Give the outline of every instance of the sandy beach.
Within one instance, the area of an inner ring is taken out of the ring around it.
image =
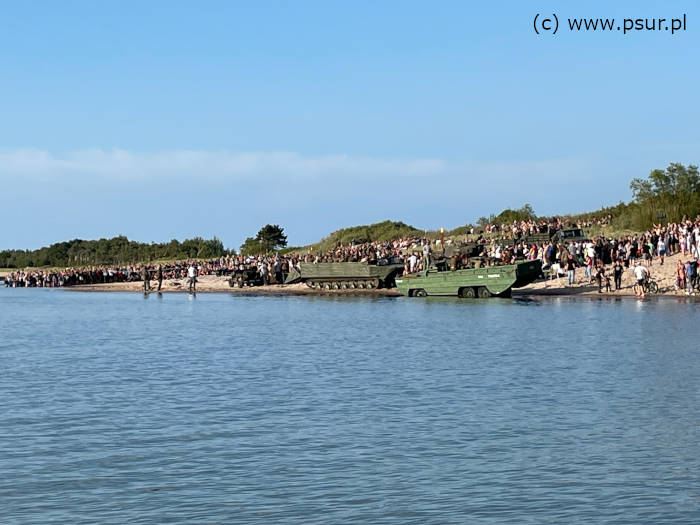
[[[245,287],[241,288],[235,287],[229,287],[228,277],[219,277],[211,276],[199,276],[196,288],[196,293],[228,293],[246,295],[321,295],[325,294],[344,295],[391,296],[399,296],[400,294],[397,289],[354,290],[338,290],[324,291],[314,290],[302,283],[286,285],[276,285]],[[84,285],[64,288],[67,290],[83,292],[143,292],[143,282],[126,282],[103,284]],[[163,293],[188,293],[187,279],[177,279],[175,280],[164,280],[161,291]],[[155,292],[157,287],[157,281],[151,281],[151,292]]]

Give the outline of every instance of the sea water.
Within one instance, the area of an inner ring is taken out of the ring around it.
[[[166,294],[82,293],[66,290],[1,288],[0,293],[0,522],[10,524],[315,523],[538,523],[700,523],[700,303],[674,300],[455,300],[347,297],[248,297],[225,294]]]

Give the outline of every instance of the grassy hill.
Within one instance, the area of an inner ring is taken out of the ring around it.
[[[323,251],[327,250],[335,246],[339,243],[344,244],[348,244],[353,241],[364,242],[385,241],[407,236],[424,236],[426,232],[401,222],[387,220],[375,224],[355,226],[341,229],[333,232],[323,239],[307,248]]]

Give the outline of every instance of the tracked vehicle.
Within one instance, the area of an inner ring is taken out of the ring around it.
[[[458,296],[464,298],[487,298],[493,296],[509,297],[513,288],[518,288],[531,283],[541,275],[541,261],[537,260],[517,262],[511,265],[493,266],[455,270],[443,269],[439,266],[434,266],[427,270],[419,273],[396,278],[396,286],[402,294],[409,297],[439,296]]]
[[[404,268],[403,264],[371,264],[360,262],[336,262],[332,263],[300,263],[298,270],[290,267],[290,272],[284,284],[290,284],[298,282],[303,282],[312,289],[366,289],[389,288],[394,286],[395,277],[401,274]]]

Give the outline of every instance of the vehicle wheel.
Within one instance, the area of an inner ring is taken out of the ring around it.
[[[365,283],[364,281],[360,281],[359,280],[357,288],[358,287],[360,289],[364,289],[365,287]]]
[[[327,283],[323,283],[322,286],[325,290],[330,290],[331,288],[331,283],[329,282],[325,282]]]
[[[478,297],[484,299],[491,297],[491,292],[485,287],[479,287],[478,292]]]
[[[423,289],[418,289],[413,292],[413,296],[416,297],[425,297],[427,296],[427,292]]]
[[[649,283],[649,285],[648,289],[649,293],[655,294],[658,293],[658,285],[657,283],[652,281],[652,282]]]
[[[356,281],[351,281],[349,284],[349,288],[354,289],[356,289],[358,286]]]
[[[333,282],[332,285],[332,289],[336,290],[340,288],[340,284],[337,282]]]
[[[464,287],[459,290],[458,296],[462,298],[474,298],[476,295],[475,291],[473,287]]]

